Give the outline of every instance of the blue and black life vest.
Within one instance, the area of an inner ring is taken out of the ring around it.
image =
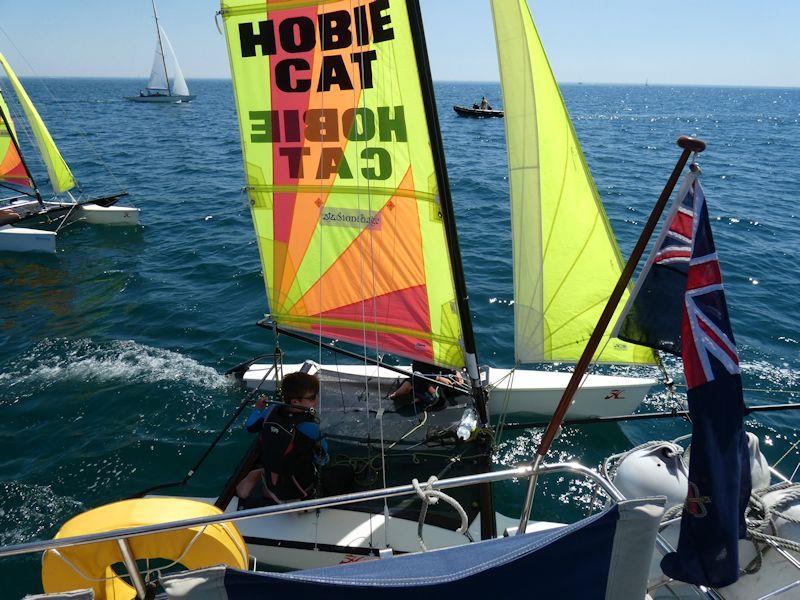
[[[264,469],[264,493],[274,501],[279,502],[307,498],[314,495],[317,479],[317,465],[327,463],[327,446],[312,414],[302,410],[295,410],[288,406],[274,405],[265,414],[260,426],[261,454],[261,465]]]

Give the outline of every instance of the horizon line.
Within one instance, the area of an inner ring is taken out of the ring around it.
[[[795,90],[800,89],[800,85],[784,84],[747,84],[725,83],[688,83],[640,82],[600,81],[558,81],[558,85],[593,86],[628,86],[651,87],[705,87],[728,88],[777,89]],[[132,76],[80,75],[20,75],[20,79],[53,79],[98,80],[102,79],[109,80],[147,80],[147,76]],[[500,80],[468,80],[434,79],[434,83],[483,84],[500,85]],[[201,77],[186,77],[187,81],[232,81],[230,76],[203,76]]]

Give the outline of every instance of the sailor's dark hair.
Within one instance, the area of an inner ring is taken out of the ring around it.
[[[318,377],[307,373],[300,372],[296,372],[286,375],[283,379],[281,387],[281,399],[285,402],[289,402],[293,399],[299,399],[319,393],[320,385]]]

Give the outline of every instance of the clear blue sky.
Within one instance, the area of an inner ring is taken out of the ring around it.
[[[653,83],[800,86],[800,0],[701,0],[693,3],[664,0],[528,0],[558,79],[566,82]],[[149,72],[155,36],[148,0],[26,0],[22,2],[3,2],[1,25],[38,74],[69,76],[124,76],[145,77]],[[488,0],[421,0],[434,78],[438,80],[497,81],[498,77]],[[228,77],[228,65],[223,40],[215,28],[213,16],[219,0],[159,0],[161,19],[176,51],[187,78]],[[22,75],[33,74],[1,32],[0,47]]]

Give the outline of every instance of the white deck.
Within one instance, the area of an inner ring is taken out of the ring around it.
[[[237,527],[247,543],[249,554],[257,559],[259,565],[291,569],[314,568],[374,559],[374,553],[387,547],[398,553],[420,552],[420,547],[417,535],[417,522],[407,519],[397,518],[357,511],[327,508],[321,510],[251,519],[236,522]],[[423,538],[428,549],[446,548],[468,543],[469,538],[454,531],[425,524]],[[517,527],[519,519],[496,513],[498,535],[509,527]],[[562,524],[549,522],[530,522],[526,530],[530,532],[561,528]],[[470,524],[469,532],[474,540],[480,540],[480,515]],[[236,512],[239,499],[234,497],[224,512]],[[214,499],[194,498],[204,502],[213,503]]]
[[[516,415],[552,415],[570,378],[571,373],[489,368],[483,368],[482,373],[490,388],[490,411],[494,417],[504,413]],[[640,405],[650,388],[658,382],[653,379],[598,375],[588,375],[577,393],[568,414],[569,418],[581,418],[630,414]],[[363,381],[365,377],[374,382],[379,378],[382,385],[387,386],[387,395],[403,376],[389,369],[372,365],[326,365],[322,364],[319,373],[324,388],[326,382],[351,381]],[[243,376],[244,383],[250,390],[260,385],[264,391],[272,391],[275,387],[275,374],[271,373],[265,378],[271,364],[253,364]],[[299,371],[303,364],[283,365],[283,373]],[[411,376],[411,366],[399,366]]]

